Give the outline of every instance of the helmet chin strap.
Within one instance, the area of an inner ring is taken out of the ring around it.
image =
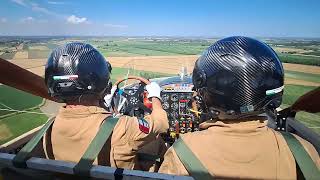
[[[81,101],[82,93],[78,98],[78,102],[80,105]]]

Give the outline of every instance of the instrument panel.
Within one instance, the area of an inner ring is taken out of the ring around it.
[[[192,88],[192,84],[170,84],[162,86],[161,97],[163,102],[162,104],[163,108],[167,113],[168,118],[169,122],[169,133],[171,138],[174,139],[180,134],[191,132],[199,130],[199,120],[190,110],[192,107],[191,102],[193,94]]]
[[[177,76],[164,78],[154,79],[151,81],[158,83],[161,88],[161,92],[162,104],[163,108],[167,113],[169,125],[168,133],[162,134],[166,141],[167,142],[172,143],[180,136],[178,135],[199,130],[200,118],[194,113],[190,111],[194,110],[192,108],[193,90],[193,86],[191,76],[187,76],[183,78]],[[131,94],[135,92],[139,86],[137,85],[132,85],[125,88],[126,94]],[[132,116],[137,116],[137,114],[131,114],[127,112],[123,112],[125,115],[126,113]],[[145,114],[141,114],[142,116]]]

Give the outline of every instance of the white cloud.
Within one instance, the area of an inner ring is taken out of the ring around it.
[[[27,5],[24,0],[10,0],[13,2],[19,5],[24,6],[26,7]]]
[[[34,21],[36,20],[32,17],[30,16],[28,17],[27,17],[20,19],[20,22],[25,23],[35,22]]]
[[[26,24],[30,24],[30,26],[36,27],[48,26],[49,18],[51,23],[54,21],[58,21],[63,25],[69,24],[68,28],[70,29],[70,33],[81,32],[83,31],[76,29],[77,30],[72,29],[81,27],[82,29],[96,27],[99,31],[95,32],[101,34],[105,34],[105,32],[111,32],[120,30],[124,32],[128,26],[126,25],[106,23],[102,23],[91,21],[89,21],[87,17],[83,17],[70,14],[61,14],[54,11],[50,9],[50,4],[55,5],[61,5],[69,3],[69,2],[62,0],[48,0],[46,5],[44,4],[38,4],[37,1],[31,0],[9,0],[12,2],[25,7],[26,8],[37,13],[41,19],[36,19],[33,17],[27,17],[20,19],[19,24],[21,25]],[[8,20],[0,18],[0,23]],[[67,23],[62,23],[63,20]],[[49,17],[46,19],[47,15]],[[90,27],[88,26],[90,23]]]
[[[0,23],[6,23],[7,21],[7,19],[5,18],[0,18]]]
[[[31,6],[32,11],[34,11],[46,14],[48,15],[59,16],[58,14],[54,12],[49,10],[46,8],[39,6],[40,5],[36,3],[32,3],[30,4]]]
[[[49,1],[48,0],[48,4],[57,5],[62,5],[67,3],[64,2],[50,1]]]
[[[67,22],[71,24],[75,24],[88,23],[87,18],[83,17],[78,17],[74,15],[70,15],[72,16],[67,17]]]
[[[0,32],[4,35],[18,35],[25,36],[23,35],[30,36],[34,35],[43,36],[51,35],[54,36],[62,36],[66,35],[70,36],[74,35],[75,36],[121,36],[128,35],[129,28],[109,28],[105,27],[103,23],[95,22],[91,22],[90,26],[88,23],[75,24],[67,23],[65,19],[51,19],[46,22],[45,19],[41,19],[34,16],[31,21],[27,23],[23,23],[20,21],[17,23],[13,23],[15,22],[10,23],[10,18],[5,25],[0,24]],[[23,18],[27,20],[27,17]],[[28,18],[29,20],[32,18]]]
[[[13,2],[22,6],[29,8],[33,11],[43,13],[41,14],[45,14],[55,16],[61,16],[61,15],[44,7],[43,7],[36,3],[30,1],[22,0],[10,0]]]
[[[104,24],[104,27],[117,28],[128,28],[128,26],[126,25],[112,24]]]

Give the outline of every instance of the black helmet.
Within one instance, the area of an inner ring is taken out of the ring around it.
[[[48,88],[50,95],[58,100],[64,101],[69,98],[72,97],[89,94],[93,94],[101,96],[106,89],[110,86],[110,81],[111,66],[101,54],[94,48],[91,45],[82,43],[70,43],[63,46],[58,47],[53,51],[48,59],[45,70],[45,82]]]
[[[216,42],[207,49],[199,58],[196,62],[193,72],[193,81],[194,87],[202,97],[207,109],[211,108],[220,113],[226,115],[222,118],[228,119],[237,118],[262,113],[271,108],[275,108],[280,106],[282,100],[282,96],[284,85],[284,74],[283,67],[277,55],[274,50],[264,43],[254,39],[246,37],[229,37]]]

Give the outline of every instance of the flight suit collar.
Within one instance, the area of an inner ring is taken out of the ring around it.
[[[206,121],[200,124],[201,129],[207,129],[211,131],[221,132],[229,134],[235,134],[252,135],[252,134],[261,132],[267,130],[267,117],[263,116],[254,116],[256,117],[245,118],[247,119],[229,120],[218,120],[214,121],[212,120]]]
[[[93,114],[111,114],[111,112],[109,112],[102,108],[95,106],[89,106],[77,105],[75,106],[64,106],[60,108],[59,113],[60,117],[65,118],[84,118],[89,116]]]

